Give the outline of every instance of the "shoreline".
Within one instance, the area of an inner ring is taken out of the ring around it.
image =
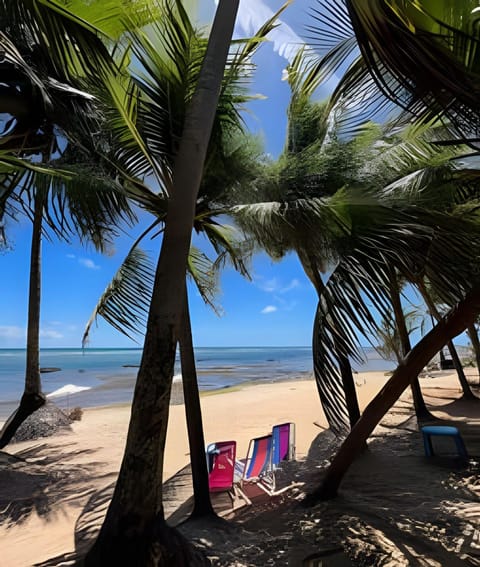
[[[69,411],[77,406],[84,410],[100,407],[107,407],[120,404],[131,404],[136,376],[113,375],[108,379],[108,383],[86,390],[60,396],[48,397],[50,393],[47,394],[47,398],[64,411]],[[200,396],[210,395],[230,391],[236,391],[236,389],[265,383],[271,383],[309,379],[313,379],[313,373],[308,370],[294,373],[282,375],[278,377],[264,378],[241,381],[215,388],[206,388],[200,389]],[[183,405],[183,393],[182,380],[175,375],[172,384],[172,389],[170,405]],[[18,406],[19,401],[12,400],[0,401],[0,426],[15,410]],[[131,387],[131,392],[125,388],[125,383],[129,383]]]
[[[5,478],[0,482],[1,510],[10,511],[9,501],[18,501],[24,516],[4,520],[0,525],[0,538],[4,543],[2,550],[2,567],[28,567],[74,549],[76,525],[89,506],[91,495],[101,494],[116,481],[123,455],[130,415],[130,404],[120,403],[84,409],[81,421],[72,422],[71,431],[59,433],[55,436],[9,445],[6,451],[28,459],[25,467],[16,478],[14,469],[4,468]],[[315,382],[310,374],[308,378],[256,383],[221,389],[201,396],[205,443],[234,439],[237,443],[237,458],[245,458],[250,439],[269,433],[273,425],[290,421],[295,423],[297,462],[311,461],[313,474],[318,475],[320,465],[313,449],[322,437],[328,426],[322,410]],[[189,450],[184,405],[170,405],[163,471],[164,482],[189,464]],[[446,409],[444,396],[451,400],[461,397],[458,381],[452,381],[452,372],[447,372],[441,376],[420,379],[428,404],[441,419]],[[362,410],[381,389],[389,377],[383,372],[361,372],[356,377],[356,387],[360,406]],[[409,391],[388,416],[389,422],[405,420],[398,413],[414,416]],[[424,463],[420,435],[415,434],[414,463]],[[378,438],[393,434],[392,430],[380,425],[372,437]],[[363,474],[360,482],[368,484],[369,478]]]
[[[110,375],[109,384],[70,394],[49,398],[55,405],[63,411],[69,412],[73,409],[78,407],[83,411],[113,407],[130,406],[133,396],[133,385],[132,388],[131,397],[125,396],[125,392],[122,388],[126,381],[134,383],[136,377],[119,375]],[[243,389],[268,384],[304,381],[315,381],[313,371],[301,371],[273,377],[245,380],[215,388],[208,388],[200,389],[201,398],[239,391]],[[369,370],[353,372],[357,388],[361,387],[364,380],[374,377],[387,379],[392,375],[392,370]],[[175,375],[172,384],[170,406],[184,405],[183,390],[181,375]],[[0,401],[0,428],[4,423],[18,406],[19,400]],[[454,374],[455,370],[437,370],[423,373],[419,376],[423,379],[434,379]],[[468,375],[469,367],[465,368]],[[115,398],[118,393],[120,399]]]

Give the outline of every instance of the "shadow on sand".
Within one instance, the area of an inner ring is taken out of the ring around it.
[[[411,404],[401,400],[373,434],[368,448],[349,470],[338,497],[310,508],[302,507],[299,492],[279,499],[266,499],[240,509],[230,516],[233,521],[232,530],[210,526],[208,530],[189,522],[181,526],[181,531],[212,558],[214,565],[231,565],[236,561],[252,565],[304,566],[391,565],[417,565],[480,566],[480,423],[477,401],[451,401],[450,392],[437,390],[431,386],[429,395],[445,403],[432,406],[433,413],[438,410],[451,416],[462,434],[471,458],[468,463],[459,461],[448,446],[441,448],[440,455],[429,459],[424,456],[422,439],[412,415]],[[43,567],[72,563],[88,549],[97,534],[113,491],[112,477],[102,490],[89,489],[85,482],[88,466],[67,470],[60,465],[66,453],[54,453],[49,447],[48,458],[42,457],[42,445],[18,456],[27,461],[31,471],[15,462],[10,465],[10,474],[26,476],[18,485],[25,488],[8,501],[2,500],[3,521],[23,521],[34,511],[45,516],[54,513],[52,503],[82,497],[86,501],[76,523],[74,552],[37,565]],[[287,477],[304,480],[311,489],[320,482],[338,443],[330,431],[322,431],[314,440],[304,461],[287,464],[283,473]],[[165,483],[165,509],[175,525],[188,515],[191,504],[191,475],[188,466]],[[37,491],[33,498],[28,496],[32,487]]]

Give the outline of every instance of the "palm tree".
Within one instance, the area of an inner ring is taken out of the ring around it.
[[[328,75],[337,71],[348,60],[352,61],[336,90],[334,99],[349,96],[376,112],[379,101],[387,99],[418,117],[426,120],[440,116],[449,124],[453,137],[475,145],[475,129],[478,122],[478,68],[479,14],[475,0],[463,0],[453,3],[448,0],[424,0],[395,6],[381,0],[374,0],[366,4],[358,0],[345,0],[333,3],[328,0],[317,0],[317,6],[312,12],[311,33],[316,47],[326,52],[320,64],[323,73]],[[331,25],[332,20],[336,22],[334,30]],[[400,49],[403,57],[397,57]]]
[[[420,2],[393,7],[379,1],[366,5],[355,0],[345,0],[350,19],[344,19],[346,32],[342,43],[325,60],[340,62],[344,60],[346,45],[354,46],[356,42],[346,40],[347,36],[358,39],[363,58],[347,72],[346,82],[336,92],[357,91],[360,81],[371,76],[386,96],[421,115],[434,115],[440,113],[447,118],[463,142],[473,142],[471,133],[478,121],[478,76],[476,72],[478,29],[474,16],[476,6],[471,2],[456,3],[454,10],[448,2]],[[338,452],[321,488],[315,493],[315,498],[334,496],[343,476],[373,428],[406,387],[408,383],[446,342],[473,322],[479,310],[479,288],[474,273],[470,285],[466,287],[466,294],[437,326],[414,347],[378,397],[373,400]],[[439,66],[434,63],[440,59],[447,64]],[[330,13],[334,13],[337,6],[330,5]],[[402,56],[397,56],[400,43]],[[335,33],[339,36],[338,26]]]
[[[169,169],[161,173],[157,159],[150,161],[160,180],[163,191],[170,196],[165,233],[155,283],[142,362],[138,378],[125,457],[114,497],[99,539],[87,559],[87,563],[96,564],[103,561],[99,556],[107,557],[106,561],[152,564],[185,564],[181,557],[189,556],[189,550],[182,549],[174,532],[168,529],[163,519],[161,496],[163,454],[174,356],[182,310],[186,260],[198,188],[222,79],[238,2],[222,3],[217,12],[208,48],[194,93],[188,93],[188,108],[181,137],[174,140],[175,165],[172,173]],[[71,23],[68,35],[63,33],[62,25],[51,27],[58,46],[63,57],[62,64],[68,65],[68,58],[75,60],[83,56],[82,45],[78,43],[72,29],[82,22],[89,32],[97,29],[88,21],[89,9],[99,22],[116,3],[103,4],[105,11],[100,15],[97,4],[78,2],[71,6],[80,10],[80,16],[61,10],[62,24]],[[102,58],[95,53],[86,66],[97,79],[102,79],[111,87],[112,95],[120,102],[126,98],[108,57]],[[46,38],[50,37],[50,23],[58,24],[57,10],[43,4],[40,10],[27,12]],[[167,16],[184,13],[180,3],[166,3],[159,6]],[[122,156],[127,159],[131,154],[127,148]],[[98,53],[108,53],[102,44]],[[110,547],[112,540],[123,545]],[[191,556],[186,563],[193,565],[195,560]],[[117,13],[123,11],[124,5],[117,7]],[[7,2],[3,7],[7,10],[12,7]],[[79,30],[79,37],[84,38],[86,34]],[[140,560],[138,553],[139,544],[142,549]],[[184,71],[179,60],[179,73]],[[128,111],[122,118],[129,120]],[[24,8],[18,15],[25,16]],[[169,554],[168,549],[174,550],[173,556]],[[138,468],[140,462],[147,466]],[[152,554],[154,541],[156,553]],[[173,40],[178,38],[174,30]],[[153,96],[150,104],[156,104]],[[195,65],[200,67],[201,59]]]
[[[476,366],[477,364],[477,369],[480,373],[480,342],[476,325],[477,322],[475,322],[469,326],[467,330],[472,346],[473,352],[475,356]]]
[[[88,339],[92,323],[100,316],[122,333],[131,338],[138,334],[143,335],[145,323],[144,315],[147,314],[153,288],[153,269],[147,255],[140,251],[137,240],[107,288],[100,298],[87,324],[82,341],[84,345]],[[185,409],[191,462],[194,498],[194,503],[191,518],[215,516],[210,500],[201,410],[189,310],[187,289],[185,289],[185,307],[179,337],[180,357]],[[231,232],[226,226],[214,226],[212,219],[197,217],[196,222],[208,235],[219,255],[214,263],[193,245],[190,249],[187,271],[205,302],[216,310],[215,297],[217,289],[217,276],[226,258],[230,260],[239,272],[248,277],[244,264],[244,247],[233,240]]]
[[[394,268],[390,270],[390,286],[389,290],[395,326],[395,330],[398,336],[400,347],[397,357],[398,364],[406,356],[411,349],[410,337],[405,314],[402,305],[398,277]],[[436,418],[428,411],[420,389],[418,378],[411,383],[411,385],[416,414],[418,421],[430,421]]]
[[[4,447],[24,420],[46,402],[41,386],[39,357],[41,258],[41,241],[45,223],[58,237],[66,239],[75,232],[83,239],[88,238],[100,249],[105,248],[108,228],[131,217],[125,198],[119,193],[115,183],[107,182],[99,173],[90,176],[87,185],[85,177],[78,174],[78,157],[75,164],[68,163],[67,153],[57,139],[61,136],[67,141],[69,136],[78,140],[83,127],[94,128],[95,120],[91,103],[92,97],[46,73],[47,63],[41,59],[42,52],[32,35],[26,44],[16,46],[5,36],[1,36],[1,43],[5,53],[3,64],[7,79],[2,88],[10,93],[17,92],[17,105],[6,103],[6,111],[11,113],[10,124],[2,135],[3,167],[6,171],[6,182],[3,187],[2,216],[9,211],[7,204],[15,201],[32,220],[32,232],[29,299],[24,392],[18,408],[7,421],[0,434],[0,447]],[[11,22],[7,30],[20,41],[26,39],[21,35],[22,27]],[[72,112],[86,117],[73,124],[71,120]],[[62,173],[53,171],[61,165]],[[78,145],[72,155],[81,151]],[[40,91],[36,98],[32,93],[36,90]]]
[[[185,109],[197,80],[199,65],[205,49],[205,41],[191,23],[186,13],[180,7],[178,12],[172,11],[162,24],[151,24],[148,32],[135,34],[131,46],[143,71],[134,74],[132,85],[124,89],[127,95],[123,101],[119,86],[127,83],[131,69],[124,69],[125,79],[112,78],[105,90],[97,91],[97,97],[103,99],[120,142],[112,161],[118,166],[119,173],[130,181],[129,196],[156,218],[134,244],[126,260],[128,266],[117,275],[98,303],[84,335],[85,341],[93,320],[98,313],[120,330],[128,333],[143,328],[142,314],[148,307],[151,295],[150,287],[143,282],[140,290],[130,277],[137,278],[130,268],[136,265],[145,273],[147,264],[132,254],[138,243],[148,235],[162,235],[170,199],[167,191],[184,119]],[[219,225],[213,217],[222,213],[222,194],[244,184],[255,175],[256,144],[241,134],[241,122],[237,107],[248,98],[243,90],[244,68],[251,69],[250,56],[274,24],[275,17],[265,23],[253,39],[246,41],[230,56],[222,87],[196,206],[194,228],[207,236],[219,256],[216,265],[228,256],[241,273],[246,274],[245,267],[227,229]],[[203,433],[189,317],[185,311],[179,339],[194,489],[194,516],[213,514],[209,496]],[[204,254],[191,247],[188,268],[207,304],[214,305],[215,268]],[[162,192],[155,194],[142,179],[132,180],[140,175],[144,177],[156,175]],[[159,58],[156,43],[164,37],[162,51],[176,55]]]
[[[254,195],[256,200],[263,197],[270,202],[235,207],[235,212],[242,226],[257,239],[271,255],[278,256],[290,249],[295,250],[307,275],[315,287],[320,300],[325,286],[319,272],[332,270],[347,239],[365,224],[369,214],[365,213],[363,221],[356,212],[358,227],[352,226],[351,212],[342,218],[342,211],[347,207],[356,207],[358,211],[367,211],[370,203],[360,198],[360,185],[368,186],[370,192],[377,191],[387,183],[433,163],[443,164],[456,154],[456,149],[435,148],[428,144],[429,128],[407,128],[402,132],[368,123],[351,139],[340,141],[345,135],[341,117],[346,104],[337,105],[312,103],[310,98],[321,80],[316,67],[306,62],[305,53],[300,53],[288,70],[292,96],[288,114],[289,118],[288,138],[284,152],[273,169],[273,182],[264,182],[266,195]],[[341,345],[332,345],[332,357],[327,359],[319,354],[318,326],[325,323],[317,310],[313,332],[314,368],[322,405],[332,430],[340,434],[345,433],[358,419],[359,413],[349,356],[342,354]],[[412,385],[415,408],[419,419],[433,418],[427,411],[417,380]],[[345,186],[359,186],[355,203],[353,190],[346,198],[340,190]],[[349,355],[359,360],[361,353],[356,349]],[[332,340],[337,336],[332,328]],[[379,205],[375,202],[372,214]]]
[[[101,565],[107,562],[152,565],[200,565],[200,560],[191,556],[175,532],[164,522],[162,500],[162,479],[163,457],[176,346],[184,307],[184,291],[186,268],[197,195],[220,90],[238,3],[234,2],[220,2],[210,36],[209,43],[195,91],[188,109],[173,172],[168,212],[161,252],[157,268],[141,364],[137,379],[125,452],[114,494],[98,539],[86,558],[85,565]]]

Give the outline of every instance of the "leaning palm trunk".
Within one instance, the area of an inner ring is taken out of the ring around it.
[[[191,516],[196,518],[201,517],[215,515],[211,502],[209,491],[207,462],[205,455],[205,444],[198,384],[196,371],[189,310],[187,290],[185,286],[184,310],[179,340],[185,410],[186,416],[192,474],[194,501],[194,506]]]
[[[463,391],[463,398],[472,400],[477,399],[471,389],[465,374],[458,354],[452,341],[448,340],[446,343],[450,353],[460,383]],[[428,309],[437,322],[442,318],[436,307],[422,279],[417,282],[418,288],[426,304]],[[445,345],[441,345],[440,350]]]
[[[476,287],[454,308],[413,348],[394,372],[391,378],[365,409],[362,415],[336,454],[319,487],[307,496],[305,504],[313,504],[320,500],[332,498],[336,495],[339,487],[344,476],[355,459],[359,455],[364,444],[379,422],[398,399],[411,382],[413,376],[417,376],[421,370],[441,348],[447,341],[464,331],[474,320],[480,311],[480,287]]]
[[[0,434],[0,449],[6,446],[13,437],[20,426],[32,413],[45,404],[46,399],[41,390],[41,384],[39,354],[39,337],[41,290],[41,246],[44,197],[42,190],[38,190],[35,196],[34,213],[31,247],[29,292],[26,356],[25,382],[24,391],[18,408],[7,421]]]
[[[184,305],[184,291],[187,260],[193,226],[196,200],[201,179],[206,152],[217,103],[239,0],[222,0],[218,7],[196,90],[186,115],[184,129],[173,171],[173,183],[165,226],[164,238],[157,267],[142,358],[134,394],[131,417],[124,456],[114,494],[98,539],[86,557],[85,564],[91,566],[115,565],[170,566],[180,567],[207,564],[206,560],[194,552],[176,530],[169,528],[165,521],[162,499],[162,485],[163,463],[175,353]]]
[[[411,351],[411,344],[403,310],[401,303],[400,292],[395,272],[392,270],[390,277],[390,297],[392,304],[395,322],[401,345],[403,358]],[[416,416],[418,421],[431,421],[435,419],[426,406],[421,390],[417,374],[411,383],[412,396],[414,404]]]

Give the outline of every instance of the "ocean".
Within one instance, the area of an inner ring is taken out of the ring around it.
[[[44,369],[60,369],[52,372],[42,372],[43,391],[62,407],[91,407],[131,401],[137,370],[141,357],[141,349],[95,348],[80,349],[74,348],[42,349],[40,355],[40,366]],[[195,349],[199,386],[201,390],[224,388],[251,381],[274,381],[289,378],[301,378],[312,374],[312,355],[310,347],[199,347]],[[6,419],[23,393],[25,349],[0,349],[0,419]],[[394,362],[381,359],[374,349],[366,348],[366,364],[353,366],[358,371],[392,370]],[[181,379],[179,360],[177,360],[175,371],[176,379]]]

